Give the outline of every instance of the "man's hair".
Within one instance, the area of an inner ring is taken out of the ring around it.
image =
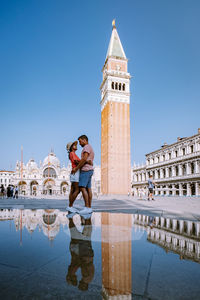
[[[86,139],[84,140],[88,141],[88,137],[86,135],[82,135],[78,137],[78,141],[80,139]]]

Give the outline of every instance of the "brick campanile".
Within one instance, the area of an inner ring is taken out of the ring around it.
[[[101,194],[117,194],[126,195],[130,193],[131,185],[131,172],[130,149],[130,112],[129,108],[130,104],[130,75],[127,71],[127,59],[114,23],[113,21],[113,25],[111,37],[104,65],[102,70],[103,74],[103,81],[100,88],[101,90]]]

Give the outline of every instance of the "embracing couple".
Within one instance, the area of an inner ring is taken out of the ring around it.
[[[71,188],[69,196],[69,205],[66,209],[71,213],[76,213],[77,211],[73,206],[74,202],[80,191],[81,191],[85,204],[85,208],[78,213],[83,214],[88,214],[92,213],[91,203],[92,201],[91,178],[92,180],[93,170],[94,152],[91,146],[88,142],[88,137],[85,135],[81,135],[78,139],[80,146],[83,147],[81,154],[81,159],[76,155],[77,147],[77,141],[68,143],[66,148],[69,154],[69,158],[71,162],[72,166],[72,170],[70,176]]]

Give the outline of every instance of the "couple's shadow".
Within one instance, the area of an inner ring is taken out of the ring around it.
[[[82,232],[79,231],[74,223],[73,218],[69,218],[69,227],[71,238],[70,244],[71,262],[68,268],[68,272],[66,276],[66,280],[69,285],[77,286],[80,290],[84,291],[88,290],[88,285],[92,280],[94,276],[94,272],[95,270],[93,262],[94,254],[91,241],[92,227],[91,218],[85,220],[82,216],[81,219],[81,225],[83,225],[83,229]],[[80,267],[82,279],[78,282],[76,273]]]

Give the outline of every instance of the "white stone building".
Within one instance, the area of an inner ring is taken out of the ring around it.
[[[7,188],[8,185],[11,184],[14,172],[15,171],[12,171],[0,170],[0,186],[3,185],[5,189],[6,188]]]
[[[3,184],[5,188],[10,184],[19,187],[19,193],[26,196],[34,196],[41,197],[45,195],[54,196],[68,196],[70,191],[70,183],[71,163],[69,163],[67,167],[63,166],[62,168],[60,165],[60,161],[52,151],[43,161],[38,164],[33,160],[35,159],[30,159],[27,164],[22,163],[17,160],[15,171],[0,171],[0,185]],[[94,166],[94,174],[92,180],[92,188],[94,195],[99,194],[100,188],[100,166]]]
[[[155,195],[160,195],[199,196],[200,194],[200,129],[198,129],[198,133],[190,137],[177,138],[177,142],[169,145],[165,143],[161,148],[146,155],[146,164],[141,166],[134,165],[132,171],[133,173],[132,190],[135,196],[141,196],[147,193],[147,181],[151,173],[156,184],[155,191]]]

